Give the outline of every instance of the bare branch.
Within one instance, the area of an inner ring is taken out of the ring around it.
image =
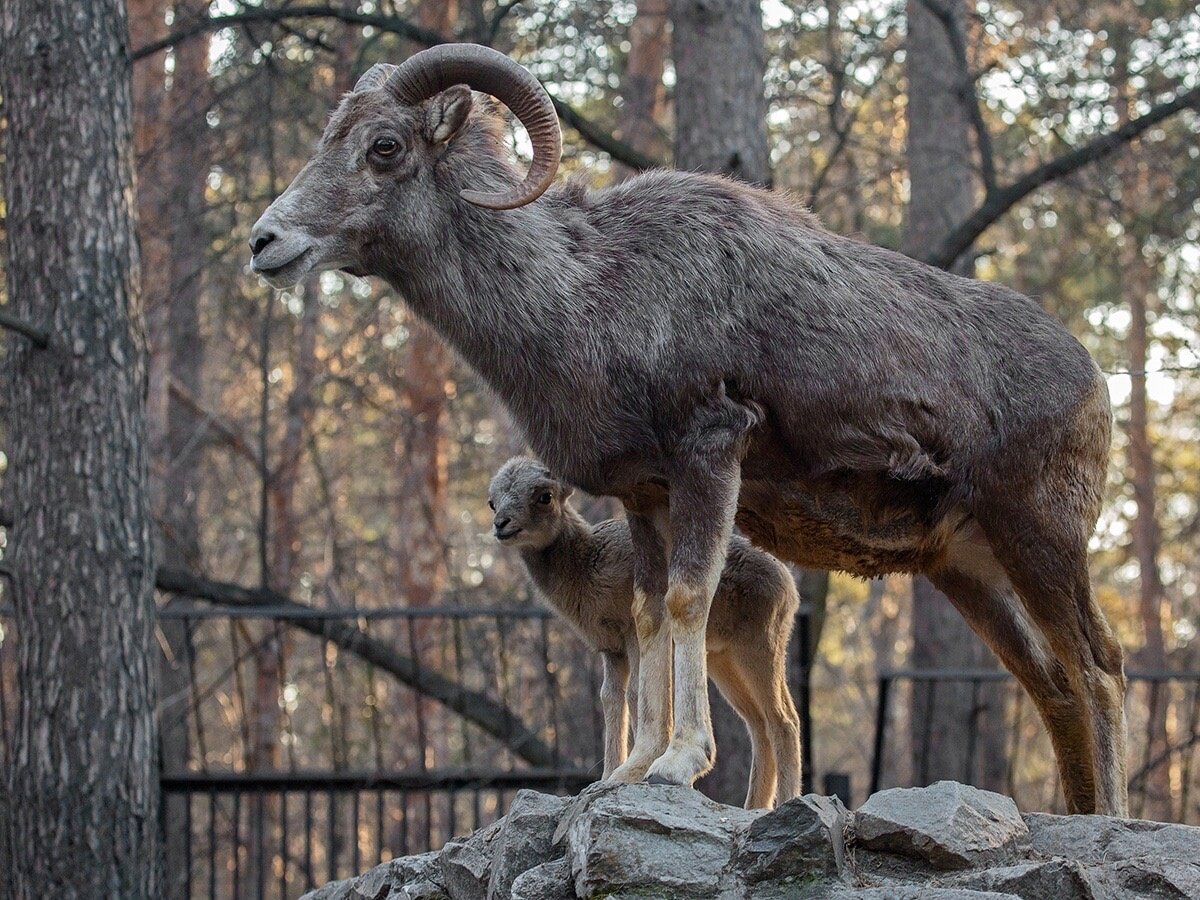
[[[450,42],[450,38],[430,29],[415,25],[400,17],[366,12],[326,5],[273,8],[252,8],[229,14],[196,19],[162,38],[133,51],[130,59],[137,61],[209,31],[256,22],[282,23],[294,19],[328,19],[375,28],[382,32],[393,33],[427,48]],[[661,161],[652,159],[617,139],[609,132],[589,120],[563,100],[550,95],[556,110],[564,123],[571,126],[589,143],[633,169],[640,170],[662,166]]]
[[[399,653],[387,644],[371,637],[357,626],[343,620],[305,617],[304,613],[313,611],[313,607],[295,601],[283,594],[264,588],[247,588],[234,584],[210,580],[179,570],[161,568],[156,572],[155,586],[164,592],[226,606],[243,608],[272,607],[270,617],[333,643],[392,676],[417,692],[439,702],[494,737],[519,757],[535,767],[549,767],[558,764],[554,752],[523,724],[513,710],[482,693],[470,689],[435,672],[423,668],[412,658]],[[294,618],[280,612],[280,607],[297,612]]]
[[[1200,88],[1193,88],[1155,106],[1142,116],[1130,120],[1114,130],[1098,137],[1078,148],[1063,154],[1036,168],[1007,187],[997,189],[962,223],[951,232],[938,248],[924,259],[927,263],[946,269],[986,230],[1019,202],[1041,186],[1069,175],[1089,164],[1105,158],[1151,128],[1185,109],[1200,109]]]
[[[27,338],[39,349],[46,349],[49,344],[49,332],[44,330],[23,321],[3,311],[0,311],[0,326],[21,334]]]

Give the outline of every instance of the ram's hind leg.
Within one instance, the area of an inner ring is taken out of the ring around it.
[[[1086,721],[1094,794],[1088,801],[1070,804],[1074,811],[1127,816],[1125,689],[1122,650],[1092,593],[1086,562],[1086,537],[1073,532],[1072,522],[1046,521],[1033,505],[1023,510],[1010,509],[982,523],[996,555],[1021,598],[1026,611],[1047,641],[1056,663],[1066,671],[1074,695],[1079,698]]]
[[[1047,729],[1056,756],[1068,809],[1073,812],[1091,811],[1095,798],[1090,734],[1084,711],[1065,668],[1055,657],[1054,652],[1025,609],[1008,578],[977,530],[952,548],[946,567],[927,573],[934,585],[947,595],[968,623],[1019,681],[1033,701]]]

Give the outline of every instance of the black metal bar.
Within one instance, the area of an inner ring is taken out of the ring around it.
[[[253,870],[255,875],[255,892],[256,900],[265,900],[266,862],[266,843],[265,830],[266,826],[265,799],[263,795],[259,794],[254,797],[253,811],[254,815],[253,839],[254,843],[255,865]]]
[[[281,900],[287,900],[288,896],[287,886],[288,880],[288,867],[290,856],[290,849],[288,845],[288,816],[287,801],[288,793],[286,789],[280,792],[280,856],[281,860],[280,875],[280,894]]]
[[[209,791],[209,822],[208,845],[209,852],[208,856],[209,874],[209,900],[216,900],[217,895],[216,834],[217,804],[217,794],[215,789]]]
[[[315,825],[312,812],[312,789],[304,789],[305,843],[305,867],[304,865],[306,891],[311,891],[315,885],[313,868],[312,845],[313,834]]]
[[[268,604],[239,607],[218,604],[214,605],[182,604],[157,610],[157,616],[161,619],[189,618],[198,619],[303,619],[334,620],[431,619],[463,620],[480,618],[495,619],[534,620],[553,619],[554,613],[539,607],[467,607],[451,606],[363,608],[359,607],[314,608]],[[12,607],[0,607],[0,616],[11,615]]]
[[[881,782],[883,763],[883,750],[887,718],[887,711],[889,695],[893,676],[884,671],[878,678],[876,716],[871,769],[871,777],[869,795],[876,793],[881,788]]]
[[[982,682],[977,679],[971,679],[972,688],[963,782],[967,784],[973,784],[972,776],[980,714],[980,695]]]
[[[329,882],[337,880],[337,858],[340,851],[337,834],[337,792],[331,789],[327,791],[328,809],[328,830],[327,855],[327,878]]]
[[[798,663],[799,713],[801,721],[801,745],[802,791],[807,794],[812,790],[814,770],[811,708],[810,672],[811,668],[810,648],[811,644],[809,615],[797,613],[797,623],[799,631],[798,652]]]
[[[240,851],[241,845],[240,832],[241,796],[240,791],[234,790],[233,796],[232,838],[233,870],[233,897],[241,897],[240,886],[241,875],[240,864]]]
[[[401,813],[399,837],[400,837],[400,846],[396,855],[399,856],[409,855],[411,851],[409,847],[409,792],[407,788],[400,788],[400,809]]]
[[[359,820],[360,816],[360,791],[353,791],[351,795],[351,863],[351,874],[358,873],[360,869]]]
[[[924,725],[922,736],[919,772],[917,779],[917,786],[924,786],[928,783],[929,755],[932,743],[932,730],[934,717],[932,713],[936,690],[939,680],[935,679],[925,680],[926,690]]]
[[[384,863],[385,817],[384,791],[381,789],[376,791],[376,860],[378,864]]]
[[[188,899],[193,895],[193,880],[194,876],[193,855],[194,844],[193,825],[193,796],[189,794],[183,798],[184,806],[185,848],[185,882]],[[163,798],[163,805],[166,806],[166,798]]]

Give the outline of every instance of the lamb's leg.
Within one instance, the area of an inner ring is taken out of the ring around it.
[[[603,681],[601,689],[601,702],[604,720],[604,779],[609,778],[613,772],[627,757],[628,722],[627,693],[629,677],[629,660],[624,653],[603,652]]]
[[[666,602],[674,648],[674,729],[667,751],[652,764],[646,775],[649,782],[690,785],[711,768],[715,761],[715,748],[708,700],[705,639],[709,610],[724,564],[732,530],[741,472],[733,454],[708,454],[671,479],[669,504],[670,563]]]
[[[657,512],[637,512],[626,510],[632,540],[635,588],[633,615],[637,638],[637,707],[634,745],[627,759],[610,774],[608,781],[630,783],[642,780],[651,763],[661,755],[668,745],[672,721],[671,701],[672,666],[670,625],[666,613],[665,596],[667,568],[665,546],[654,521],[655,515],[666,514],[664,509]]]

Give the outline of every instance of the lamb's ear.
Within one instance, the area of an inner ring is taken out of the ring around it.
[[[449,141],[459,133],[467,121],[472,105],[472,90],[466,85],[460,84],[451,87],[431,98],[426,105],[425,134],[430,143],[441,144]]]

